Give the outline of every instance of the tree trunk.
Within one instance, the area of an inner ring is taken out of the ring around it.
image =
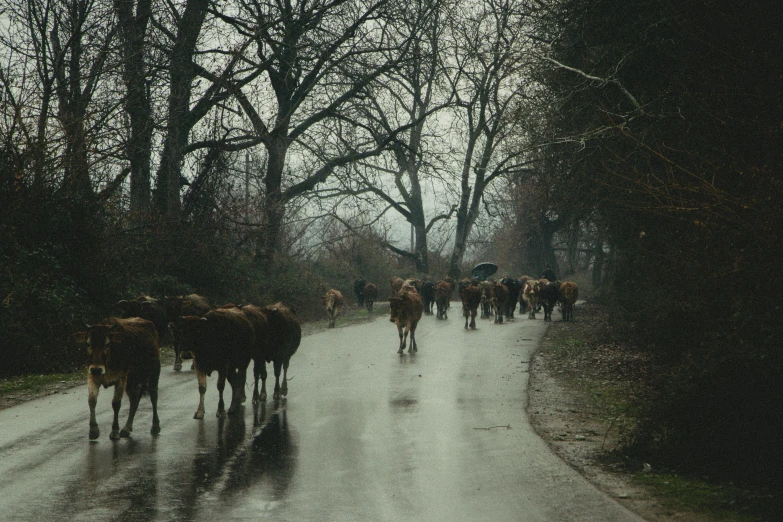
[[[155,194],[155,203],[161,213],[175,219],[180,218],[181,208],[180,192],[181,184],[181,167],[184,155],[183,150],[188,141],[188,136],[193,124],[192,118],[189,111],[192,83],[196,73],[192,64],[192,59],[207,11],[209,0],[188,0],[178,28],[176,40],[171,53],[170,72],[170,91],[168,109],[167,135],[165,139]]]
[[[572,275],[576,272],[578,267],[579,247],[580,231],[579,224],[577,223],[572,226],[569,235],[566,253],[566,270],[562,275],[563,277]]]
[[[426,232],[426,228],[423,221],[419,224],[414,224],[415,244],[415,255],[414,260],[417,273],[422,274],[429,274],[429,269],[428,250]]]
[[[470,197],[471,190],[467,183],[467,178],[463,172],[463,181],[462,194],[457,212],[457,222],[455,234],[455,242],[450,260],[448,275],[456,280],[461,277],[461,266],[463,261],[466,248],[466,243],[470,228],[468,213],[468,204]]]
[[[604,260],[605,255],[603,248],[603,242],[600,240],[596,240],[594,248],[594,259],[592,271],[592,285],[597,288],[601,285],[602,279]]]
[[[93,193],[88,168],[86,136],[84,124],[86,104],[82,94],[83,83],[82,78],[81,61],[83,49],[82,42],[83,6],[75,1],[68,5],[68,21],[72,24],[64,46],[60,38],[59,28],[56,24],[50,36],[52,48],[56,57],[54,71],[56,90],[58,101],[58,118],[64,134],[65,146],[63,161],[64,179],[63,189],[68,196],[79,200],[90,197]]]
[[[285,132],[281,135],[270,137],[267,143],[268,160],[265,181],[265,191],[264,206],[262,210],[263,220],[263,227],[261,237],[260,249],[256,256],[256,261],[268,268],[273,267],[275,255],[280,249],[283,230],[283,223],[285,211],[285,203],[282,196],[282,183],[285,161],[289,144]]]
[[[135,17],[133,13],[133,0],[114,0],[115,10],[118,16],[124,79],[127,90],[127,96],[125,106],[130,119],[130,135],[127,145],[127,153],[130,166],[130,210],[133,215],[140,217],[149,211],[151,192],[151,174],[150,159],[153,128],[151,114],[150,98],[147,81],[147,72],[144,60],[146,48],[145,40],[148,23],[151,13],[151,0],[138,0]]]

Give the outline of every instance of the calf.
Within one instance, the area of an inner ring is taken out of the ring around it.
[[[340,291],[331,288],[322,298],[323,305],[328,315],[329,319],[328,328],[334,328],[336,317],[343,305],[343,297]]]
[[[562,310],[562,317],[563,321],[569,321],[573,319],[573,307],[578,298],[578,285],[575,283],[566,281],[561,284],[559,288],[559,301],[561,302]]]
[[[551,315],[554,307],[558,300],[559,292],[559,288],[557,284],[550,282],[544,282],[546,283],[541,283],[538,292],[538,299],[544,310],[544,321],[552,321]]]
[[[538,303],[538,292],[540,285],[539,281],[532,279],[526,281],[522,292],[524,300],[529,310],[528,319],[536,319],[535,314]]]
[[[355,296],[356,294],[357,302],[358,306],[360,307],[364,306],[365,296],[364,290],[367,283],[365,280],[360,278],[360,279],[355,280],[353,285]]]
[[[294,311],[289,307],[279,302],[262,308],[251,305],[247,305],[241,308],[247,314],[256,317],[256,351],[254,355],[254,382],[253,403],[265,401],[267,397],[266,388],[267,371],[266,364],[272,362],[275,376],[275,384],[273,397],[276,401],[287,395],[287,371],[291,357],[298,349],[301,339],[301,327]],[[281,369],[283,374],[282,385],[280,381]],[[261,382],[260,393],[258,382],[260,376]],[[259,337],[263,337],[263,341],[259,341]]]
[[[182,348],[193,353],[200,397],[199,404],[193,418],[204,419],[204,397],[206,390],[206,378],[214,371],[218,372],[217,388],[219,393],[218,409],[216,414],[219,418],[225,414],[223,395],[226,379],[232,387],[232,398],[228,413],[233,414],[239,411],[241,403],[245,400],[244,388],[248,366],[255,347],[255,333],[252,325],[244,312],[237,308],[221,308],[207,313],[204,317],[192,316],[182,316],[177,319],[177,328],[182,334]]]
[[[372,313],[373,305],[377,298],[378,293],[377,286],[372,283],[367,283],[364,288],[363,293],[366,307],[369,313]]]
[[[433,306],[435,302],[435,283],[431,281],[425,281],[422,285],[421,290],[421,294],[423,303],[424,313],[428,315],[433,315]]]
[[[170,327],[173,338],[173,345],[175,353],[175,358],[173,368],[176,371],[180,371],[182,367],[182,359],[192,359],[193,355],[188,351],[183,351],[181,347],[181,335],[173,321],[178,317],[183,316],[197,316],[202,317],[212,309],[207,298],[197,294],[192,294],[185,296],[164,296],[163,303],[166,314],[170,323]]]
[[[492,311],[492,283],[488,281],[482,281],[479,285],[481,292],[481,318],[490,318]]]
[[[465,323],[464,328],[467,329],[469,328],[476,329],[475,318],[477,314],[477,310],[481,301],[481,292],[477,284],[479,282],[468,279],[463,279],[459,285],[459,294],[462,301],[463,310],[463,314],[465,318]],[[470,324],[467,322],[470,317]]]
[[[436,284],[434,289],[437,312],[436,319],[447,319],[447,311],[449,307],[449,302],[451,294],[451,285],[444,280],[442,280]]]
[[[418,322],[422,316],[423,306],[421,296],[415,291],[405,291],[396,296],[390,297],[390,321],[396,324],[398,331],[400,342],[398,353],[402,354],[406,345],[406,340],[410,332],[410,340],[409,353],[418,351],[415,339],[415,332]]]
[[[495,283],[492,287],[492,293],[491,302],[495,315],[495,324],[502,324],[503,322],[504,315],[507,309],[507,304],[510,298],[510,293],[507,286],[501,283]]]
[[[133,421],[143,392],[148,392],[152,403],[153,413],[151,433],[156,436],[160,431],[160,424],[157,410],[158,384],[160,372],[160,352],[157,332],[154,324],[150,321],[136,317],[127,319],[111,317],[99,324],[88,326],[87,331],[74,333],[74,339],[81,344],[86,344],[89,360],[88,383],[88,402],[90,411],[89,432],[89,439],[97,439],[100,433],[95,414],[95,409],[100,387],[115,386],[112,404],[114,415],[110,439],[116,440],[122,437],[129,437],[133,427]],[[118,417],[124,392],[128,395],[130,406],[127,422],[121,431],[119,427]]]

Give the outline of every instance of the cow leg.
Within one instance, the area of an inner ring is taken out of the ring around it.
[[[405,342],[403,339],[403,327],[399,324],[397,324],[398,334],[400,340],[400,344],[397,354],[402,354],[404,350],[405,346]]]
[[[275,376],[275,385],[273,393],[273,399],[278,401],[281,397],[280,377],[282,365],[282,361],[275,359],[273,362],[273,368]]]
[[[409,352],[417,352],[417,345],[415,339],[415,330],[417,325],[415,324],[411,324],[410,327],[410,343]]]
[[[131,383],[126,388],[129,401],[129,412],[126,424],[120,432],[120,437],[124,438],[128,438],[132,430],[133,421],[141,398],[141,385],[137,383]]]
[[[250,361],[248,359],[247,364],[243,364],[240,368],[237,369],[237,375],[238,379],[237,382],[239,393],[239,398],[240,404],[244,404],[246,401],[246,389],[247,369],[249,365]]]
[[[158,395],[158,388],[160,369],[158,367],[150,378],[148,386],[148,390],[152,406],[153,414],[151,433],[152,435],[156,435],[160,433],[160,421],[158,415],[157,405]]]
[[[253,395],[253,404],[267,400],[266,383],[267,375],[266,362],[261,360],[260,364],[257,360],[254,364],[254,373],[255,383]],[[259,376],[261,380],[261,387],[260,394],[258,384]]]
[[[204,399],[205,394],[206,390],[206,373],[200,371],[196,366],[196,372],[198,384],[198,388],[200,397],[199,404],[197,410],[194,415],[194,419],[203,419],[205,414]]]
[[[88,375],[88,403],[90,412],[89,431],[89,438],[92,440],[98,439],[100,432],[96,419],[95,412],[100,386],[94,382],[93,375]]]
[[[119,417],[119,413],[121,406],[122,397],[125,392],[125,381],[121,380],[114,386],[114,394],[112,400],[112,406],[114,415],[112,429],[110,436],[110,440],[117,440],[120,438]]]
[[[216,417],[222,417],[226,414],[225,410],[223,394],[225,388],[226,376],[226,372],[224,368],[218,372],[217,388],[219,395],[218,408],[216,413]]]
[[[467,309],[463,308],[463,314],[465,318],[465,323],[464,328],[468,330],[469,313]]]
[[[473,309],[470,314],[470,328],[475,330],[476,326],[475,319],[477,314],[477,310]],[[501,318],[501,323],[502,321],[502,316]]]
[[[287,370],[291,359],[285,359],[282,364],[282,370],[283,374],[281,387],[280,392],[281,396],[286,397],[288,389],[287,386]]]
[[[179,347],[178,348],[175,343],[175,358],[174,365],[173,367],[174,371],[181,371],[182,367],[182,359],[181,359]]]
[[[242,378],[241,369],[230,368],[227,373],[227,378],[232,390],[232,397],[230,406],[228,412],[230,416],[240,411],[241,405],[246,399],[244,391],[244,384],[245,379]],[[246,375],[246,368],[244,368],[245,373]]]

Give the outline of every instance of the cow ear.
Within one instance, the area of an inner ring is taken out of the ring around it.
[[[72,336],[73,340],[78,344],[85,344],[87,340],[87,332],[76,332],[72,334]]]

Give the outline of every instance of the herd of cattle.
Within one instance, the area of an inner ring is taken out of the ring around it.
[[[475,318],[481,308],[481,318],[494,318],[494,323],[503,323],[504,318],[513,318],[518,301],[521,314],[527,309],[529,319],[535,319],[535,314],[543,308],[545,321],[551,321],[551,314],[556,304],[560,303],[564,322],[573,318],[573,307],[578,298],[578,284],[568,281],[562,282],[523,276],[518,279],[507,277],[497,280],[482,281],[465,278],[455,285],[454,279],[447,277],[438,282],[394,277],[390,283],[390,321],[396,324],[400,341],[398,353],[402,354],[410,336],[409,352],[417,352],[415,331],[422,314],[432,315],[434,305],[438,319],[447,319],[447,311],[456,285],[461,301],[466,328],[476,328]],[[359,279],[354,282],[354,292],[359,306],[366,306],[371,313],[378,290],[375,284]],[[344,303],[342,293],[332,288],[323,295],[322,301],[329,318],[329,326],[334,328],[336,315]]]
[[[266,400],[267,363],[273,363],[275,379],[273,398],[278,399],[287,395],[287,372],[291,356],[297,351],[301,340],[301,326],[294,310],[280,302],[263,307],[250,304],[241,306],[229,304],[213,308],[203,296],[192,294],[185,296],[169,296],[159,299],[144,295],[136,299],[117,302],[110,317],[74,335],[75,341],[86,347],[89,358],[88,401],[90,412],[89,439],[98,439],[100,432],[94,412],[100,387],[115,386],[112,401],[114,416],[110,438],[114,440],[129,436],[141,397],[148,392],[153,408],[152,434],[161,432],[157,404],[160,369],[160,343],[171,342],[175,351],[174,371],[181,371],[183,359],[192,359],[198,383],[199,401],[194,418],[203,419],[207,376],[216,371],[219,397],[217,417],[226,413],[223,397],[226,379],[231,386],[232,396],[228,414],[237,413],[245,399],[246,374],[250,361],[254,361],[254,378],[253,403]],[[432,315],[435,306],[437,319],[446,319],[455,286],[461,299],[466,328],[476,328],[475,318],[480,307],[482,319],[494,317],[495,323],[502,323],[504,318],[513,318],[518,301],[521,313],[528,308],[531,320],[542,307],[545,320],[551,320],[552,309],[558,303],[562,305],[563,320],[571,320],[579,286],[572,282],[554,282],[525,276],[518,279],[507,277],[500,280],[483,281],[464,279],[457,284],[449,276],[438,282],[393,278],[390,285],[390,321],[396,324],[400,341],[398,353],[402,354],[410,337],[409,352],[417,352],[415,329],[423,314]],[[378,294],[378,286],[360,279],[353,284],[358,303],[371,311]],[[331,289],[323,295],[322,302],[332,328],[344,301],[341,291]],[[118,418],[122,397],[126,392],[130,403],[127,423],[120,431]]]
[[[89,439],[97,439],[100,433],[94,412],[100,387],[115,386],[112,401],[114,417],[110,439],[130,436],[139,402],[144,393],[149,393],[153,409],[152,434],[158,434],[160,429],[157,405],[161,342],[172,341],[175,353],[174,370],[181,370],[183,359],[192,359],[199,390],[199,402],[194,418],[203,419],[207,376],[214,372],[218,373],[217,387],[219,394],[217,417],[226,414],[223,396],[226,379],[232,388],[232,399],[227,413],[232,414],[240,410],[240,405],[246,400],[245,391],[246,374],[250,361],[254,361],[254,381],[253,402],[266,400],[267,363],[273,363],[275,378],[273,397],[277,399],[287,395],[287,372],[291,356],[296,352],[301,340],[301,327],[294,310],[282,303],[261,307],[250,304],[242,306],[230,304],[212,308],[206,298],[194,294],[158,299],[144,295],[134,300],[121,301],[115,305],[110,317],[74,335],[75,342],[86,346],[89,358],[88,385],[88,400],[90,411]],[[123,393],[128,395],[130,406],[126,425],[120,431],[118,417]]]

